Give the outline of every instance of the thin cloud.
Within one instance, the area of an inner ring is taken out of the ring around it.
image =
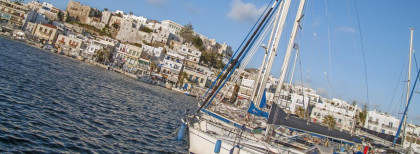
[[[338,32],[351,33],[356,33],[356,29],[355,29],[351,27],[342,26],[344,27],[339,27],[335,30]]]
[[[166,2],[166,0],[147,0],[145,1],[151,5],[156,6],[163,6]]]
[[[245,3],[240,0],[233,0],[231,6],[232,6],[231,10],[228,14],[227,16],[232,19],[239,22],[255,22],[258,18],[263,12],[265,8],[265,7],[256,8],[258,7],[254,4],[250,3]]]

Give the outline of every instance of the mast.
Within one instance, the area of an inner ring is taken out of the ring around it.
[[[290,6],[291,0],[285,0],[283,6],[279,20],[278,24],[277,25],[274,37],[271,43],[272,43],[270,47],[269,52],[270,53],[268,59],[264,73],[262,75],[262,82],[260,87],[262,87],[258,89],[257,97],[255,100],[256,106],[259,106],[260,101],[261,101],[265,86],[269,75],[267,74],[271,72],[271,68],[274,60],[275,54],[276,56],[277,49],[280,39],[283,29],[286,19],[288,12]]]
[[[283,64],[282,69],[283,71],[283,68],[287,68],[288,60],[289,58],[290,60],[290,53],[293,47],[294,42],[297,31],[299,26],[300,20],[303,16],[302,15],[303,9],[305,5],[306,0],[301,0],[299,5],[296,17],[293,28],[292,32],[287,49],[285,57],[285,60]],[[271,67],[274,59],[275,53],[275,52],[272,47],[272,49],[271,58],[268,64],[267,69],[264,73],[270,73]],[[270,124],[268,124],[265,134],[266,137],[269,138],[269,135],[273,128],[274,127]],[[282,79],[279,83],[279,85],[276,89],[275,96],[279,91],[279,87],[280,89],[284,79],[284,75],[283,76],[283,81]],[[273,44],[274,49],[277,49],[279,41],[277,39],[275,44]],[[287,58],[287,62],[285,67],[285,62]],[[266,80],[264,80],[264,85],[266,84]],[[265,90],[264,89],[260,89],[260,91],[261,93],[261,90]],[[269,76],[265,76],[266,79]],[[282,72],[283,75],[285,72]]]
[[[261,84],[260,80],[262,76],[262,70],[265,68],[267,56],[268,54],[268,48],[271,44],[272,39],[275,31],[274,28],[277,23],[280,16],[280,14],[282,10],[282,8],[284,1],[281,1],[279,7],[280,5],[278,12],[276,13],[276,17],[274,22],[273,29],[270,35],[269,42],[268,40],[268,44],[265,48],[264,46],[265,53],[264,56],[263,61],[259,70],[259,71],[256,82],[255,82],[253,90],[253,93],[250,100],[255,102],[254,99],[257,95],[258,94],[257,90],[258,88]]]
[[[407,87],[406,98],[406,102],[405,106],[407,106],[409,101],[410,82],[411,74],[411,67],[413,44],[413,33],[414,29],[412,28],[410,29],[411,31],[410,43],[409,58],[408,74],[407,81]],[[403,122],[403,129],[402,144],[403,145],[405,141],[406,133],[405,135],[406,129],[406,124],[407,116],[406,114],[402,116],[404,116],[404,120],[400,122]]]
[[[219,81],[216,81],[214,86],[209,95],[205,98],[203,102],[200,106],[196,111],[195,113],[198,113],[204,106],[209,104],[214,98],[227,81],[226,78],[230,78],[230,77],[235,70],[243,59],[243,54],[247,54],[247,49],[252,43],[255,37],[258,37],[259,33],[259,32],[264,26],[264,24],[274,9],[279,0],[275,0],[272,5],[262,19],[255,30],[249,38],[248,40],[240,51],[236,58],[232,60],[232,63],[220,77]]]
[[[277,100],[278,100],[280,96],[280,92],[282,84],[283,84],[286,73],[286,71],[288,67],[289,62],[294,43],[300,22],[301,18],[303,17],[302,14],[305,2],[305,0],[301,0],[296,17],[295,22],[293,27],[292,32],[287,49],[285,55],[283,63],[281,70],[281,73],[279,78],[279,82],[276,89],[275,95],[277,95]]]

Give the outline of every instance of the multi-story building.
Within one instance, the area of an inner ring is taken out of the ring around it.
[[[109,11],[103,11],[102,14],[101,18],[101,22],[105,24],[106,25],[108,25],[110,21],[112,16],[113,16],[113,13]]]
[[[33,34],[34,35],[43,40],[46,41],[51,44],[54,43],[55,43],[56,40],[59,32],[58,31],[57,27],[53,25],[49,24],[37,24],[37,25]]]
[[[188,76],[188,80],[190,84],[199,86],[200,87],[205,87],[207,80],[208,76],[210,76],[210,75],[205,73],[208,71],[205,71],[195,63],[189,62],[190,61],[185,61],[184,65],[184,69],[183,70]],[[187,84],[186,82],[184,85],[184,87],[186,87],[185,84]]]
[[[120,42],[136,43],[140,44],[143,40],[149,36],[149,33],[144,32],[139,30],[140,26],[134,22],[126,19],[122,19],[121,26],[116,37],[116,39],[122,41]],[[113,17],[110,22],[114,22],[115,21],[111,21],[115,18]],[[116,17],[115,19],[117,19]]]
[[[86,59],[95,61],[99,58],[96,56],[98,52],[98,51],[103,50],[105,52],[107,52],[112,53],[114,48],[105,44],[102,43],[96,40],[92,39],[88,39],[86,42],[86,49],[82,51],[81,56],[82,54],[82,57],[86,58]]]
[[[82,39],[80,39],[73,35],[68,36],[61,34],[59,34],[55,45],[59,48],[61,46],[71,46],[69,47],[80,49],[83,45],[84,47],[84,43]]]
[[[164,26],[169,29],[170,33],[172,33],[177,35],[181,34],[179,33],[180,31],[184,26],[182,26],[182,25],[170,20],[164,20],[160,23]]]
[[[99,41],[101,43],[109,46],[116,47],[119,43],[119,41],[105,36],[99,36],[94,38]]]
[[[49,20],[55,21],[60,20],[59,17],[60,17],[59,15],[63,16],[64,14],[61,10],[55,7],[51,4],[46,2],[41,3],[34,1],[28,3],[28,7],[36,11],[41,14],[45,15]]]
[[[178,80],[178,76],[182,68],[184,61],[185,57],[176,53],[168,52],[165,56],[161,64],[161,73],[167,76],[168,81],[173,81],[171,82],[176,83]]]
[[[29,9],[27,5],[25,4],[20,4],[22,3],[6,0],[0,0],[0,22],[4,22],[8,23],[12,25],[21,26],[23,26],[26,16],[29,11]]]
[[[252,93],[253,95],[253,89],[255,82],[255,80],[243,78],[241,81],[241,83],[238,94],[238,98],[240,98],[241,100],[245,100],[252,101],[250,100]]]
[[[334,98],[332,100],[324,99],[326,98],[321,98],[321,100],[317,102],[312,110],[312,112],[310,116],[312,121],[315,122],[319,123],[323,123],[324,117],[329,116],[333,116],[335,119],[336,123],[335,128],[342,131],[352,132],[354,128],[355,122],[355,118],[357,106],[353,106],[342,100]]]
[[[142,51],[149,56],[151,57],[147,57],[153,61],[154,60],[161,60],[163,57],[164,56],[163,53],[164,48],[160,47],[155,47],[147,45],[143,45],[142,47]]]
[[[70,18],[66,20],[77,21],[78,21],[82,23],[86,23],[88,19],[88,17],[95,17],[95,16],[99,17],[100,13],[100,11],[96,9],[89,6],[83,5],[81,3],[70,0],[67,6],[66,11],[69,17]]]
[[[187,60],[196,63],[198,63],[200,59],[201,53],[201,51],[197,50],[194,46],[186,44],[181,44],[183,45],[177,45],[177,47],[175,47],[175,50],[180,54],[186,57]]]
[[[74,35],[70,35],[68,36],[61,34],[59,34],[57,40],[55,44],[56,48],[62,49],[60,50],[66,52],[70,55],[75,56],[80,56],[81,53],[86,46],[85,45],[83,40],[78,38]]]
[[[133,45],[127,44],[119,44],[119,45],[116,49],[115,59],[121,63],[124,63],[124,69],[127,71],[132,72],[134,73],[137,69],[139,62],[140,57],[142,53],[142,48]]]
[[[420,153],[420,126],[418,125],[411,124],[407,124],[406,130],[406,134],[405,141],[403,147],[407,149],[412,149],[414,152],[419,153]]]
[[[367,111],[367,114],[364,125],[363,127],[367,129],[391,135],[396,135],[394,134],[398,131],[397,130],[400,120],[392,116],[385,113],[380,113],[375,110],[373,111]]]

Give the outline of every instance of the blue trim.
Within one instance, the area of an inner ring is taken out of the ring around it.
[[[250,104],[250,106],[247,112],[253,114],[257,116],[264,117],[268,119],[269,113],[263,111],[255,107],[254,103],[251,101]]]

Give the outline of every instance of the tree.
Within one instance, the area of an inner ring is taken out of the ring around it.
[[[194,37],[194,33],[192,24],[189,24],[185,25],[185,26],[181,28],[180,32],[180,36],[185,39],[183,40],[186,42],[192,43],[190,42],[192,42]]]
[[[299,118],[304,118],[305,116],[305,109],[302,107],[300,107],[295,110],[295,114],[299,116]]]
[[[108,11],[108,8],[104,8],[104,11]]]
[[[142,26],[140,29],[140,31],[147,32],[145,33],[149,33],[153,32],[153,30],[147,27]]]
[[[358,116],[357,114],[357,121],[359,126],[363,126],[365,122],[367,115],[367,110],[368,108],[366,103],[363,107],[362,112],[359,112]]]
[[[336,120],[333,116],[329,115],[328,115],[323,118],[323,122],[322,123],[327,125],[329,130],[333,129],[334,128],[336,124]]]
[[[64,17],[64,15],[60,12],[57,13],[58,21],[62,21]]]
[[[181,87],[183,85],[184,81],[184,79],[188,78],[188,74],[185,72],[181,72],[180,74],[179,72],[178,79],[177,85],[178,83]]]
[[[103,48],[99,50],[98,51],[96,55],[96,58],[97,62],[102,63],[103,63],[110,60],[111,57],[112,59],[112,56],[110,52],[105,48]]]
[[[204,50],[203,46],[203,42],[202,39],[198,36],[194,36],[192,39],[192,44],[201,51],[202,50]]]

